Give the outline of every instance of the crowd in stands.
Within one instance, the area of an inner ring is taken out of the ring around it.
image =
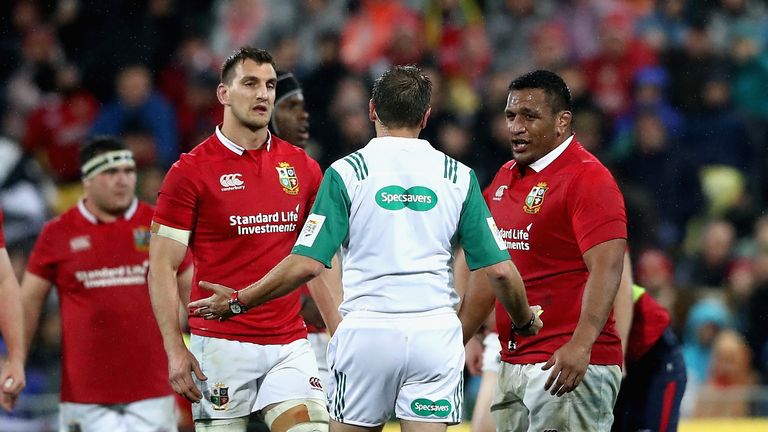
[[[374,134],[367,111],[370,83],[392,64],[417,64],[431,77],[434,87],[431,119],[421,137],[474,169],[482,185],[511,157],[504,111],[510,79],[532,69],[551,69],[565,78],[573,97],[574,127],[580,142],[610,167],[624,194],[628,215],[629,241],[637,282],[671,311],[675,330],[682,339],[689,376],[683,416],[768,415],[768,403],[754,403],[752,398],[717,399],[724,394],[743,394],[768,381],[768,87],[768,0],[137,0],[13,0],[0,2],[0,203],[5,214],[8,249],[20,278],[28,252],[44,222],[75,202],[81,190],[77,156],[81,145],[92,135],[119,134],[134,152],[139,170],[139,198],[152,203],[168,166],[214,131],[223,113],[215,93],[221,61],[234,49],[246,43],[272,51],[279,69],[292,71],[302,84],[310,119],[312,141],[307,148],[323,167],[366,144]],[[28,396],[56,392],[58,347],[56,308],[51,306],[28,363]],[[16,417],[35,417],[34,404],[22,405]]]

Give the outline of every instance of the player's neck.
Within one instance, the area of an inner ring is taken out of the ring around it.
[[[86,197],[83,199],[83,203],[88,212],[90,212],[99,222],[104,223],[111,223],[116,221],[119,217],[123,215],[124,211],[121,211],[117,214],[111,213],[101,208],[93,202],[93,200]]]
[[[226,115],[221,127],[221,131],[224,136],[236,144],[248,150],[255,150],[260,148],[267,143],[268,136],[268,126],[254,130],[245,126],[233,119],[231,121],[227,121]]]
[[[395,129],[386,127],[379,121],[375,122],[376,136],[380,138],[385,137],[413,138],[418,138],[421,131],[421,127],[409,128],[395,128]]]

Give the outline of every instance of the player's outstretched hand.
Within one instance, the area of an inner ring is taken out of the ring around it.
[[[549,391],[553,395],[560,397],[564,394],[573,390],[579,385],[585,374],[589,363],[591,351],[591,347],[585,347],[576,343],[571,340],[555,351],[553,355],[542,368],[542,370],[552,369],[548,378],[545,384],[544,390]]]
[[[24,368],[22,362],[18,361],[7,360],[2,367],[0,374],[0,407],[7,411],[11,411],[15,406],[19,395],[25,386],[25,377]]]
[[[199,381],[204,381],[208,379],[203,373],[198,362],[192,353],[187,348],[182,348],[176,351],[168,353],[169,380],[174,391],[183,396],[188,400],[193,403],[200,401],[203,395],[198,387],[192,378],[192,372]]]
[[[198,283],[201,288],[214,292],[214,294],[207,298],[202,299],[189,303],[188,308],[191,314],[208,320],[217,319],[224,319],[233,316],[228,303],[231,295],[235,290],[222,285],[202,281]]]

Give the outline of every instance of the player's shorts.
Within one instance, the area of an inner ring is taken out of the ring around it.
[[[552,370],[542,370],[543,363],[519,365],[503,362],[500,369],[497,390],[491,409],[498,431],[552,431],[609,432],[613,421],[613,409],[618,393],[621,380],[621,370],[619,366],[589,365],[581,383],[574,390],[559,397],[552,395],[543,388]]]
[[[501,361],[501,346],[498,334],[493,331],[484,337],[483,344],[484,348],[482,362],[482,371],[486,371],[498,373]]]
[[[124,404],[88,404],[65,402],[60,403],[59,424],[59,432],[65,432],[75,431],[80,432],[177,432],[177,421],[174,397],[170,395],[161,397],[146,399]]]
[[[327,352],[330,336],[325,332],[309,332],[307,336],[314,353],[319,373],[319,377],[324,388],[327,390],[329,379],[329,370],[327,360]]]
[[[392,313],[352,312],[345,316],[331,340],[328,349],[328,362],[332,373],[329,383],[330,417],[339,422],[358,426],[371,427],[380,425],[391,419],[393,406],[397,418],[404,420],[453,424],[460,422],[463,408],[463,371],[465,358],[460,321],[452,309],[442,309],[437,311],[396,314]]]
[[[190,349],[197,359],[207,380],[202,382],[195,380],[203,395],[203,399],[191,407],[194,420],[209,419],[222,419],[248,416],[252,412],[258,411],[268,405],[292,399],[318,399],[325,405],[326,397],[319,379],[314,354],[307,339],[300,339],[285,345],[265,345],[192,335]]]

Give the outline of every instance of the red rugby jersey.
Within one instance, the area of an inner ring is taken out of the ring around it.
[[[591,247],[609,240],[626,237],[626,218],[622,195],[609,171],[574,139],[563,152],[538,172],[527,166],[523,176],[514,161],[507,162],[499,171],[484,195],[513,261],[519,269],[525,284],[529,304],[542,306],[544,326],[538,335],[528,337],[516,335],[510,344],[510,318],[498,301],[496,307],[497,327],[502,346],[502,360],[510,363],[521,364],[547,361],[555,351],[571,338],[580,315],[582,294],[589,274],[582,256]],[[591,364],[621,364],[622,358],[620,339],[614,327],[612,313],[592,348]]]
[[[215,133],[174,164],[166,176],[159,195],[154,221],[167,226],[192,231],[189,246],[194,256],[195,274],[191,297],[193,301],[211,295],[196,283],[203,280],[240,289],[261,278],[290,253],[297,236],[314,201],[322,175],[318,164],[302,150],[273,135],[269,143],[256,150],[246,150],[224,137],[217,128]],[[190,315],[189,324],[192,334],[262,344],[285,344],[306,336],[306,328],[300,314],[300,292],[295,290],[289,294],[270,301],[245,313],[224,321],[210,320]]]
[[[665,308],[656,302],[656,300],[642,288],[636,285],[633,288],[633,299],[634,303],[633,314],[633,318],[628,339],[627,352],[626,356],[628,362],[637,361],[650,350],[650,349],[660,338],[671,322],[669,314]]]
[[[46,224],[38,238],[29,260],[27,271],[52,283],[58,290],[61,316],[62,354],[61,400],[65,402],[106,404],[124,403],[173,394],[168,381],[167,360],[161,336],[152,311],[147,282],[149,235],[153,210],[151,206],[135,201],[123,217],[111,223],[101,223],[81,203]],[[188,259],[181,268],[189,267]]]

